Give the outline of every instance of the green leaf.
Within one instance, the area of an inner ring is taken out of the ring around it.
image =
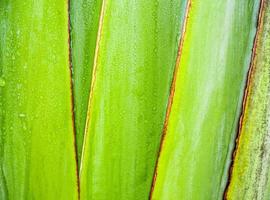
[[[152,1],[138,0],[134,1],[126,0],[103,0],[97,47],[88,114],[82,160],[81,179],[81,199],[130,199],[147,199],[149,194],[165,116],[171,81],[177,55],[178,45],[186,4],[186,0],[156,0]]]
[[[86,119],[90,89],[91,84],[92,72],[96,43],[100,12],[102,0],[71,0],[70,5],[71,31],[72,56],[73,78],[74,100],[75,120],[76,138],[78,158],[78,163],[80,164],[82,146]]]
[[[71,94],[70,86],[71,82],[69,64],[68,6],[67,1],[44,0],[35,1],[31,0],[0,0],[0,7],[0,132],[0,199],[78,199],[76,169],[72,115]]]
[[[176,80],[172,106],[169,116],[157,169],[152,199],[218,199],[222,197],[227,178],[229,165],[240,113],[244,88],[252,51],[253,41],[255,35],[259,1],[251,0],[242,0],[236,1],[190,0],[191,6],[189,11],[179,66],[179,70],[176,76]]]
[[[270,185],[269,181],[270,175],[270,145],[269,141],[270,135],[269,128],[270,124],[269,119],[269,115],[270,103],[269,99],[270,91],[270,64],[269,60],[270,50],[270,27],[269,23],[270,19],[270,1],[266,0],[262,9],[262,15],[260,23],[256,46],[254,54],[255,55],[247,92],[246,104],[241,123],[240,135],[233,166],[231,179],[227,194],[227,199],[270,199]]]

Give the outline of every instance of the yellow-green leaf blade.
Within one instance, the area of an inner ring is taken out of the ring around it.
[[[137,1],[123,0],[104,0],[103,13],[101,18],[99,40],[97,48],[96,66],[91,94],[85,143],[82,160],[81,183],[81,193],[82,199],[147,199],[149,195],[154,168],[159,147],[160,139],[164,121],[172,76],[174,69],[182,23],[185,12],[186,0],[175,0],[171,1],[163,0],[148,1],[142,0]]]
[[[232,175],[227,194],[227,199],[258,199],[265,200],[270,198],[270,185],[269,180],[270,176],[269,174],[270,170],[269,147],[269,114],[270,104],[269,99],[270,89],[270,66],[269,62],[270,48],[270,28],[269,24],[270,20],[270,1],[266,0],[262,9],[261,25],[259,28],[258,36],[252,73],[250,79],[246,102],[246,106],[243,115],[243,119],[241,123],[240,137],[232,170]]]
[[[0,7],[0,132],[0,199],[78,199],[74,142],[70,83],[71,83],[69,64],[68,9],[68,2],[64,0],[59,1],[49,0],[42,0],[38,1],[28,0],[23,1],[17,0],[0,0]]]
[[[82,146],[88,105],[92,75],[93,64],[94,60],[94,55],[96,44],[98,25],[99,18],[102,0],[71,0],[70,3],[71,35],[72,53],[73,81],[74,106],[75,116],[75,120],[76,138],[78,158],[78,163],[80,164]]]
[[[230,161],[232,147],[237,129],[238,120],[241,107],[242,99],[256,28],[256,23],[259,5],[259,1],[251,0],[230,1],[192,0],[188,18],[179,67],[179,72],[176,77],[176,83],[172,106],[168,121],[168,125],[158,165],[154,184],[153,199],[217,199],[222,198],[223,192],[227,179],[228,166]]]

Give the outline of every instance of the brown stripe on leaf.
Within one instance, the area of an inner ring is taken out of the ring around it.
[[[177,56],[173,77],[172,83],[170,89],[170,94],[168,99],[168,103],[166,113],[164,124],[161,137],[160,146],[158,153],[158,157],[156,161],[155,166],[153,178],[151,188],[150,195],[150,199],[152,199],[153,194],[155,186],[156,180],[158,173],[158,165],[160,158],[160,157],[164,143],[167,131],[167,129],[169,118],[171,111],[175,90],[176,81],[178,72],[180,67],[179,66],[181,58],[182,50],[185,37],[186,29],[187,24],[189,16],[189,12],[191,8],[191,0],[188,0],[187,2],[186,11],[182,28],[181,30],[182,32],[181,38],[179,42],[179,46]]]
[[[98,54],[100,49],[100,45],[101,35],[103,25],[105,10],[106,4],[106,0],[103,0],[102,3],[99,21],[99,25],[98,29],[96,45],[95,52],[93,67],[92,78],[90,92],[88,104],[88,108],[86,121],[84,135],[83,139],[84,138],[82,150],[81,162],[80,169],[80,173],[82,172],[82,168],[83,164],[82,164],[85,152],[85,148],[87,136],[87,134],[89,126],[90,116],[91,104],[93,96],[93,90],[95,85],[96,79],[96,75],[98,59]]]
[[[236,136],[235,143],[232,155],[231,162],[229,169],[229,174],[223,197],[223,199],[227,199],[228,189],[230,185],[231,181],[235,158],[238,151],[240,138],[241,138],[241,134],[246,106],[247,106],[247,98],[250,93],[250,85],[252,78],[254,70],[255,61],[257,46],[259,35],[262,29],[262,17],[264,13],[265,9],[265,0],[261,0],[260,3],[260,7],[259,11],[257,24],[257,28],[253,44],[251,59],[250,66],[248,72],[247,79],[246,79],[244,95],[242,100],[242,104],[241,113],[239,118],[238,129]]]
[[[80,183],[79,179],[78,160],[78,156],[77,147],[76,136],[74,110],[74,94],[72,76],[72,58],[71,39],[71,32],[70,13],[70,0],[67,1],[68,15],[68,48],[69,52],[68,53],[69,63],[70,81],[71,100],[71,101],[72,122],[73,138],[75,156],[76,166],[77,187],[78,195],[78,199],[80,199]]]

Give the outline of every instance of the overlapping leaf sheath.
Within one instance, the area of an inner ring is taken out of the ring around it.
[[[186,4],[186,0],[156,0],[152,1],[138,0],[103,0],[98,41],[97,45],[94,71],[90,98],[85,140],[82,159],[81,180],[81,199],[130,199],[147,199],[149,195],[153,173],[159,146],[171,81],[177,54],[178,45]]]
[[[270,104],[270,56],[270,1],[266,0],[262,7],[262,13],[261,22],[259,27],[258,36],[253,65],[253,69],[250,78],[247,95],[246,106],[243,115],[243,120],[241,121],[240,136],[232,171],[232,175],[228,191],[226,195],[227,199],[258,199],[262,200],[270,199],[270,149],[270,124],[269,120]]]
[[[69,66],[68,11],[67,0],[41,0],[37,1],[29,0],[0,0],[0,125],[0,199],[77,199],[77,185],[76,168],[72,120],[71,92],[70,87],[71,82]]]
[[[91,83],[94,55],[96,44],[100,12],[102,0],[71,0],[70,3],[71,36],[73,77],[74,101],[75,118],[76,138],[77,148],[79,164],[80,164],[81,152],[83,140],[84,131],[86,119],[89,96]]]
[[[250,64],[252,48],[256,30],[256,25],[260,2],[256,0],[242,0],[236,1],[226,0],[222,1],[216,0],[190,0],[191,6],[189,11],[178,71],[176,79],[172,108],[168,120],[168,125],[165,129],[165,135],[157,168],[152,199],[218,199],[222,197],[227,178],[228,167],[231,157],[231,152],[237,130],[238,121],[247,74]]]

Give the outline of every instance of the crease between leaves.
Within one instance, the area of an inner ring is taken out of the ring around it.
[[[80,177],[82,170],[83,163],[82,165],[85,155],[85,147],[87,140],[87,134],[89,126],[90,115],[91,103],[93,96],[93,89],[95,85],[96,75],[97,67],[98,55],[100,47],[101,34],[103,25],[103,22],[106,4],[106,0],[102,0],[101,12],[100,13],[99,24],[97,36],[96,47],[95,52],[93,69],[92,76],[90,92],[88,106],[85,128],[84,135],[82,150],[81,162],[80,166],[79,175]]]
[[[265,12],[265,0],[260,0],[260,7],[258,17],[257,27],[256,34],[254,39],[254,43],[252,51],[251,60],[249,69],[245,86],[245,89],[243,98],[242,103],[241,114],[239,118],[238,128],[237,135],[236,135],[234,148],[233,150],[231,163],[229,169],[229,174],[228,179],[224,193],[223,198],[226,199],[228,198],[228,193],[229,187],[231,183],[232,177],[232,172],[234,167],[236,154],[238,153],[239,146],[239,142],[242,136],[241,132],[242,132],[244,116],[245,116],[245,111],[247,107],[247,101],[248,97],[250,94],[250,88],[254,71],[255,67],[256,55],[257,51],[257,47],[259,39],[259,36],[262,31],[263,21],[263,16]]]
[[[237,133],[237,126],[240,113],[243,93],[251,58],[253,43],[256,32],[256,25],[259,8],[259,2],[248,1],[254,6],[252,7],[243,1],[243,7],[240,2],[231,5],[230,1],[226,1],[220,4],[216,3],[209,8],[213,11],[209,17],[204,2],[194,0],[192,3],[192,10],[190,14],[184,47],[181,58],[180,74],[185,72],[176,84],[174,99],[174,103],[170,115],[176,118],[170,117],[165,133],[167,132],[160,160],[157,169],[158,176],[155,186],[154,199],[164,198],[171,193],[172,198],[178,194],[183,198],[192,193],[192,198],[205,196],[207,198],[221,196],[222,198],[227,179],[223,179],[224,173],[228,169],[227,150],[231,152],[232,127]],[[224,41],[219,24],[227,21],[223,29],[230,29]],[[235,80],[233,88],[228,87],[228,83],[233,81],[234,71],[243,74]],[[216,171],[219,179],[209,176],[207,170],[212,169]],[[247,9],[243,13],[244,21],[235,12],[243,8]],[[212,181],[219,182],[222,180],[222,188],[218,191],[217,184]],[[239,56],[235,58],[234,54],[228,52],[233,48]],[[200,25],[202,17],[207,15],[204,25]],[[226,11],[226,15],[219,14],[218,9]],[[211,162],[210,159],[213,159],[213,164],[207,167],[206,161]],[[234,68],[234,64],[243,65],[243,68]],[[226,112],[223,115],[222,111],[214,111],[217,107]],[[193,84],[192,75],[198,75]],[[243,34],[239,31],[243,29],[249,31]],[[201,182],[207,184],[202,188],[199,183]],[[221,156],[215,153],[220,149]],[[229,99],[229,94],[232,94],[234,98]],[[217,124],[212,126],[213,121],[211,116]],[[207,73],[207,69],[212,69],[211,73]],[[205,192],[208,186],[208,191],[212,191],[215,193]],[[207,51],[206,46],[213,50]],[[219,136],[219,128],[220,130],[223,135]],[[202,33],[207,33],[207,35],[202,37]],[[191,160],[185,156],[192,156]],[[218,56],[210,58],[213,54]],[[197,161],[197,166],[192,164]],[[178,191],[180,186],[183,191]],[[239,40],[238,48],[236,40]],[[226,164],[226,170],[222,169]],[[229,108],[224,105],[230,104]],[[209,141],[208,137],[214,138]],[[214,80],[220,81],[216,84]],[[225,94],[227,98],[222,98]],[[196,111],[201,112],[196,115]],[[213,154],[213,158],[208,156]],[[191,102],[195,103],[194,107]],[[226,144],[225,148],[221,147]],[[237,25],[241,26],[237,29]],[[181,111],[181,115],[177,114]],[[222,137],[226,141],[221,140]],[[216,38],[213,42],[213,37]],[[178,170],[180,166],[181,171]]]
[[[72,79],[72,58],[71,39],[71,31],[70,12],[70,0],[67,0],[68,20],[68,51],[69,49],[68,55],[69,63],[70,81],[71,104],[72,122],[73,139],[74,147],[74,158],[76,162],[76,169],[77,183],[78,199],[80,199],[80,183],[79,178],[78,159],[78,155],[77,148],[76,135],[75,122],[74,103],[74,89]]]
[[[226,199],[228,198],[228,193],[232,178],[232,174],[234,167],[235,163],[235,159],[239,149],[239,143],[242,137],[243,124],[244,116],[245,118],[245,113],[247,106],[247,101],[250,94],[251,85],[254,72],[255,68],[256,57],[257,51],[257,47],[260,37],[261,31],[262,33],[263,19],[263,15],[264,17],[266,3],[265,0],[260,0],[260,8],[258,16],[257,28],[256,33],[254,40],[254,44],[253,46],[251,60],[246,83],[244,97],[243,95],[243,100],[241,114],[239,120],[238,129],[237,134],[235,139],[235,143],[232,155],[232,159],[229,170],[229,175],[228,179],[224,193],[223,198]]]
[[[167,109],[165,118],[164,123],[164,127],[162,133],[159,151],[158,153],[158,157],[156,162],[155,167],[152,184],[150,194],[150,199],[152,199],[153,195],[154,187],[155,189],[156,178],[158,174],[157,167],[158,169],[158,164],[160,157],[165,138],[166,138],[167,128],[170,115],[173,102],[173,100],[175,89],[177,74],[180,73],[180,69],[179,62],[180,64],[182,50],[185,37],[186,30],[186,26],[188,21],[189,16],[189,12],[192,5],[191,4],[191,0],[188,0],[187,2],[184,20],[183,24],[180,30],[182,32],[180,42],[179,40],[179,45],[177,57],[176,61],[175,68],[173,75],[172,83],[171,84],[170,95],[168,99]]]

